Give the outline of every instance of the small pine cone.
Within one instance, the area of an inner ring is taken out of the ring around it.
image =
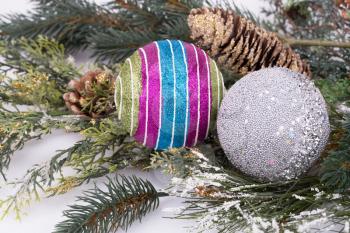
[[[205,187],[207,186],[196,186],[195,189],[196,194],[201,197],[212,197],[216,195],[216,194],[220,192],[220,190],[218,188],[209,186]]]
[[[113,99],[114,91],[114,84],[115,78],[108,72],[100,70],[96,70],[87,72],[84,76],[77,80],[71,80],[68,84],[68,88],[70,91],[64,94],[63,97],[67,107],[70,110],[75,114],[80,115],[84,115],[93,118],[100,118],[105,116],[109,114],[114,111],[114,103]]]
[[[236,73],[243,74],[263,68],[276,66],[285,67],[297,72],[302,73],[309,77],[311,74],[309,66],[306,62],[301,59],[299,55],[292,50],[289,46],[284,44],[275,34],[258,27],[251,21],[239,16],[232,11],[228,10],[218,9],[201,8],[199,9],[192,9],[188,18],[188,22],[190,30],[191,37],[197,45],[201,47],[221,65]]]
[[[347,8],[350,9],[350,0],[334,0],[335,4],[339,7]]]
[[[342,10],[341,11],[341,17],[346,20],[350,20],[350,10],[344,10],[346,9]]]
[[[350,0],[334,0],[336,5],[339,9],[341,17],[346,20],[350,20]]]

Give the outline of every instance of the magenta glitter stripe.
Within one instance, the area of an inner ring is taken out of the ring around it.
[[[155,42],[150,44],[144,48],[146,52],[148,60],[149,77],[149,100],[148,104],[149,108],[148,125],[148,136],[146,145],[151,148],[155,147],[157,141],[159,126],[159,117],[160,111],[159,106],[160,80],[159,65],[160,65],[158,56],[158,52],[157,47]]]
[[[137,141],[142,142],[144,141],[145,132],[146,120],[146,69],[145,58],[141,50],[142,49],[138,49],[138,53],[141,59],[141,90],[142,88],[141,93],[139,97],[139,105],[138,116],[139,122],[138,127],[134,136]],[[145,49],[147,46],[143,48]]]
[[[199,130],[198,141],[202,141],[205,140],[208,123],[208,117],[209,111],[208,106],[209,98],[208,77],[208,71],[206,61],[206,56],[204,52],[200,49],[196,47],[197,50],[200,67],[200,91],[201,89],[200,96],[200,115]]]
[[[194,145],[195,141],[197,125],[198,111],[198,91],[197,66],[200,64],[197,64],[196,58],[195,51],[191,44],[187,43],[184,43],[185,48],[187,53],[188,73],[188,92],[192,94],[189,95],[189,123],[186,142],[186,146],[190,147]]]

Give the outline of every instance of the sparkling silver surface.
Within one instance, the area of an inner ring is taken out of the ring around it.
[[[328,116],[325,102],[321,94],[314,84],[301,74],[289,70],[285,68],[267,68],[248,74],[233,85],[224,98],[219,112],[217,125],[220,142],[226,154],[234,166],[249,175],[267,181],[285,180],[297,177],[306,172],[319,157],[327,142],[330,131]]]

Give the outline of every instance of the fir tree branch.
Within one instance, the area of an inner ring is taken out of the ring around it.
[[[65,0],[61,1],[51,1],[47,2],[43,1],[34,1],[37,3],[37,7],[33,11],[26,15],[24,14],[17,14],[9,15],[2,22],[0,28],[5,38],[18,38],[24,36],[27,38],[34,38],[41,34],[42,34],[55,39],[64,44],[67,49],[84,48],[88,46],[86,38],[90,35],[98,31],[102,31],[106,28],[113,26],[123,26],[124,24],[120,18],[114,18],[115,15],[107,9],[96,4],[85,0]]]
[[[94,190],[86,192],[84,196],[78,197],[78,201],[83,201],[85,204],[76,204],[69,207],[71,208],[63,213],[63,214],[67,219],[57,224],[54,232],[58,233],[79,232],[95,232],[106,233],[115,232],[120,228],[126,231],[132,223],[137,220],[141,220],[146,214],[156,209],[159,204],[159,197],[167,195],[166,193],[159,193],[149,181],[145,181],[134,176],[129,178],[121,175],[120,179],[110,179],[106,185],[107,191],[105,191],[96,187]]]
[[[328,188],[337,192],[344,192],[350,188],[350,152],[349,148],[350,136],[350,112],[342,112],[338,110],[338,104],[350,101],[350,80],[346,78],[345,79],[329,80],[317,80],[315,83],[320,89],[330,109],[330,117],[332,128],[333,129],[328,144],[324,153],[324,159],[321,164],[320,174],[321,182],[327,186]]]
[[[336,190],[338,192],[344,192],[350,188],[350,149],[349,145],[350,139],[350,114],[346,114],[341,122],[340,122],[342,127],[340,128],[334,138],[335,142],[333,144],[329,155],[322,164],[321,173],[321,181],[326,185],[332,189]]]
[[[129,31],[121,31],[113,29],[94,35],[89,38],[89,42],[91,43],[93,50],[92,56],[96,58],[99,61],[105,61],[109,64],[114,64],[120,62],[131,55],[135,51],[140,47],[155,40],[159,38],[154,32],[145,30],[141,32]]]
[[[61,43],[63,43],[68,50],[85,48],[89,47],[95,50],[95,56],[101,61],[106,60],[110,64],[121,61],[133,51],[137,48],[154,40],[165,38],[177,38],[188,39],[187,24],[186,22],[189,9],[202,6],[205,2],[196,0],[167,1],[163,0],[141,1],[143,2],[133,0],[123,1],[111,1],[105,5],[98,5],[85,0],[77,0],[69,1],[66,0],[62,1],[36,1],[37,7],[27,15],[21,14],[8,15],[0,24],[0,29],[4,39],[11,39],[23,36],[27,38],[34,38],[41,34],[55,39]],[[120,39],[112,43],[114,36],[121,34]],[[130,43],[127,39],[133,39]],[[117,51],[116,55],[113,54]]]
[[[169,194],[187,198],[187,206],[176,213],[176,218],[185,219],[196,219],[198,224],[192,227],[197,232],[204,232],[211,228],[221,232],[244,231],[249,231],[259,230],[265,232],[278,232],[288,230],[295,231],[302,226],[308,226],[321,217],[325,222],[329,221],[344,225],[350,216],[349,207],[350,199],[347,193],[339,194],[325,189],[317,177],[302,177],[296,180],[270,183],[260,183],[250,180],[244,175],[230,171],[214,165],[207,159],[203,155],[195,152],[199,165],[191,168],[191,176],[173,179],[169,189],[168,190]]]

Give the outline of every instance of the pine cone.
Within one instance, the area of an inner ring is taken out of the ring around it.
[[[289,46],[284,44],[274,33],[265,30],[254,25],[251,21],[239,16],[231,10],[201,8],[191,10],[188,20],[192,38],[196,44],[204,49],[221,65],[236,73],[243,74],[263,68],[276,66],[285,67],[297,72],[302,73],[309,77],[311,75],[309,66],[306,62],[302,61],[299,55],[292,50]]]
[[[73,80],[68,83],[68,87],[71,91],[64,94],[63,97],[67,107],[75,114],[80,115],[85,115],[92,118],[100,118],[105,116],[109,114],[114,111],[114,103],[113,99],[114,93],[114,84],[115,78],[108,72],[100,70],[93,71],[89,71],[82,77],[78,80]]]

